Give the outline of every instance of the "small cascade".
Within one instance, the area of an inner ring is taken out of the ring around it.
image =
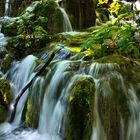
[[[140,130],[140,107],[139,107],[140,105],[140,101],[138,97],[137,96],[137,95],[136,91],[132,85],[128,90],[128,94],[130,95],[131,99],[130,103],[129,104],[131,114],[131,118],[128,124],[128,129],[126,133],[126,140],[136,140],[140,139],[139,128]],[[123,121],[123,125],[125,125],[124,123]]]
[[[57,67],[55,73],[54,73],[47,90],[46,91],[44,97],[43,105],[42,106],[42,110],[40,114],[39,131],[42,133],[48,133],[53,135],[53,133],[59,134],[59,128],[61,124],[62,116],[64,112],[63,113],[63,108],[60,105],[60,100],[57,100],[57,96],[59,96],[57,92],[58,92],[60,83],[64,77],[64,72],[67,67],[68,63],[67,61],[65,62],[66,61],[59,63],[58,62]],[[61,95],[63,91],[63,89],[61,89],[59,94]],[[57,106],[61,107],[59,110],[57,110]],[[57,116],[58,121],[55,117],[55,112]],[[62,115],[60,116],[58,118],[58,115]],[[62,98],[61,96],[60,99]],[[56,112],[55,111],[56,109]]]
[[[72,28],[72,26],[67,14],[65,10],[63,9],[65,8],[60,7],[60,9],[63,15],[64,20],[63,25],[64,23],[64,31],[66,32],[73,31]]]
[[[6,0],[5,3],[5,11],[4,16],[7,17],[9,16],[10,6],[10,0]]]
[[[56,0],[57,5],[58,5],[61,12],[62,12],[63,18],[63,27],[64,25],[63,29],[64,27],[64,32],[68,32],[73,31],[71,23],[69,18],[64,8],[63,9],[63,4],[62,0]]]
[[[98,63],[96,62],[92,63],[82,60],[73,61],[67,60],[56,60],[51,63],[49,67],[47,67],[44,73],[37,77],[25,95],[21,97],[18,107],[16,111],[16,116],[14,120],[14,124],[20,124],[21,121],[25,121],[28,126],[35,128],[35,130],[21,126],[16,127],[11,124],[0,125],[0,139],[2,138],[8,140],[18,140],[19,138],[22,140],[61,140],[67,139],[67,135],[72,136],[66,133],[74,134],[76,140],[83,137],[87,137],[87,140],[139,140],[140,138],[139,132],[140,126],[140,111],[139,107],[140,103],[135,86],[128,80],[124,74],[125,69],[123,65],[122,66],[116,63]],[[7,74],[7,79],[9,79],[13,88],[13,92],[17,94],[22,87],[31,79],[34,74],[36,56],[28,55],[21,63],[17,62],[13,65]],[[86,86],[90,91],[90,93],[86,93]],[[76,135],[78,133],[84,135],[82,136]],[[86,103],[88,96],[90,100]],[[4,132],[6,127],[8,132]],[[89,115],[91,119],[87,119]],[[88,125],[84,124],[88,121]],[[79,130],[79,125],[82,128]],[[86,135],[88,131],[90,134]],[[83,117],[87,117],[86,120]],[[86,129],[83,132],[82,129]],[[28,93],[28,98],[26,97]],[[67,126],[71,125],[71,127]]]
[[[12,87],[12,92],[15,99],[17,95],[20,91],[26,84],[34,75],[33,71],[35,67],[35,61],[37,58],[31,55],[30,55],[24,59],[23,60],[21,63],[17,62],[14,62],[12,67],[11,68],[7,73],[6,76],[8,80],[9,80]],[[21,116],[24,106],[28,92],[27,90],[26,92],[22,97],[22,98],[19,102],[17,106],[16,115],[14,116],[16,116],[14,120],[14,124],[19,124],[21,120]],[[12,103],[11,105],[11,110],[12,108]]]
[[[140,110],[139,108],[140,102],[137,96],[136,90],[134,86],[130,83],[126,84],[128,81],[126,82],[122,74],[122,70],[119,65],[114,63],[114,64],[109,63],[105,64],[94,63],[90,66],[89,73],[89,74],[93,76],[95,80],[96,85],[95,102],[96,119],[93,125],[93,130],[91,140],[136,140],[140,139],[140,135],[139,135],[138,131],[140,127]]]

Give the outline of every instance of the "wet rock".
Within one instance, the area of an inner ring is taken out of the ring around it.
[[[90,27],[95,25],[96,16],[95,11],[95,1],[93,0],[66,0],[65,5],[67,11],[72,23],[73,28],[78,30],[81,29]],[[85,10],[86,8],[86,12]]]
[[[122,118],[125,123],[125,128],[126,130],[128,125],[127,123],[129,119],[130,113],[129,106],[128,101],[129,103],[129,99],[127,95],[127,87],[122,86],[124,85],[124,84],[121,78],[119,78],[119,76],[111,75],[110,77],[100,80],[98,90],[98,110],[100,119],[107,138],[107,140],[117,140],[121,138],[121,131],[120,133],[121,127],[121,120]]]
[[[62,32],[63,30],[63,16],[61,10],[60,10],[58,5],[57,4],[54,0],[49,0],[47,1],[42,1],[44,2],[40,1],[41,2],[37,1],[35,2],[26,9],[24,13],[23,11],[23,16],[28,16],[26,15],[30,16],[31,12],[32,14],[36,14],[38,16],[47,17],[49,19],[45,26],[44,25],[44,29],[45,29],[50,33]]]
[[[7,109],[4,109],[6,108],[2,105],[0,105],[0,123],[4,122],[6,120],[7,116]]]
[[[5,0],[0,0],[0,8],[1,6],[0,11],[0,17],[4,16],[5,6]]]
[[[10,90],[10,86],[9,82],[5,79],[0,79],[0,123],[5,121],[6,119],[8,114],[6,113],[8,113],[8,109],[10,104],[11,98]]]
[[[1,70],[3,73],[7,73],[6,72],[10,67],[11,64],[14,59],[12,55],[11,54],[7,54],[3,60],[1,64]]]
[[[134,111],[132,107],[131,102],[133,102],[134,98],[133,96],[136,96],[136,98],[139,98],[140,92],[139,88],[140,78],[140,74],[139,72],[140,68],[140,64],[138,60],[137,61],[131,58],[127,58],[119,55],[110,55],[112,56],[107,56],[97,60],[98,70],[97,68],[96,75],[94,72],[95,78],[99,79],[97,88],[98,102],[98,111],[102,126],[106,135],[107,140],[112,140],[125,139],[127,136],[130,120],[133,120]],[[121,129],[122,131],[122,125],[124,132],[120,131]]]
[[[94,108],[94,96],[95,88],[93,79],[88,77],[79,77],[73,84],[73,85],[70,92],[69,103],[68,113],[67,116],[66,121],[65,136],[66,140],[86,140],[90,139],[91,134],[92,130],[92,126],[94,118],[94,112],[93,114]]]

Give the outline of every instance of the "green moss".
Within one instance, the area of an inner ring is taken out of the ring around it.
[[[3,103],[4,101],[7,106],[10,104],[11,95],[10,97],[10,86],[9,82],[5,79],[0,79],[0,96],[2,97],[3,101]]]
[[[77,60],[81,59],[86,55],[82,52],[78,53],[75,54],[75,55],[71,57],[71,60]]]
[[[26,117],[25,123],[26,121],[27,126],[29,126],[33,128],[37,128],[38,127],[39,113],[37,109],[38,107],[36,109],[36,107],[29,98],[27,104],[27,109],[25,119]]]
[[[73,84],[73,86],[70,93],[69,102],[69,106],[66,123],[65,136],[67,140],[86,140],[90,139],[91,134],[92,130],[92,126],[94,118],[94,94],[95,90],[94,83],[93,79],[88,77],[79,77]]]
[[[106,56],[96,60],[96,62],[101,63],[115,63],[120,64],[126,62],[124,61],[128,59],[127,58],[120,55],[115,54],[113,55]]]
[[[37,81],[36,79],[34,84],[33,82],[33,84],[30,88],[29,92],[30,92],[25,106],[24,109],[22,116],[22,120],[25,121],[25,122],[28,127],[37,128],[38,126],[40,112],[43,100],[44,94],[42,94],[46,92],[44,90],[46,89],[43,81],[43,83],[40,83],[40,79],[41,81],[40,77]],[[39,89],[41,88],[42,90],[40,91]]]
[[[13,57],[11,54],[7,54],[2,62],[1,70],[3,73],[7,73],[5,72],[9,69],[12,62],[14,58]]]
[[[6,120],[7,115],[9,106],[10,104],[11,97],[10,92],[10,86],[9,82],[5,79],[0,79],[0,123],[4,121],[5,120]]]

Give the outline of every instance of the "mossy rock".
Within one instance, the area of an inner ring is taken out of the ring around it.
[[[10,90],[10,86],[9,82],[5,79],[0,79],[0,122],[3,122],[6,118],[8,112],[9,104],[10,106],[11,97]]]
[[[3,17],[5,13],[5,2],[2,0],[0,0],[0,8],[1,6],[0,11],[0,17]]]
[[[42,83],[42,85],[41,84],[41,78],[38,78],[34,84],[33,82],[32,88],[31,86],[29,92],[30,92],[25,106],[24,109],[22,116],[22,120],[25,121],[26,125],[29,127],[36,128],[38,127],[39,117],[40,112],[42,103],[43,101],[43,99],[44,95],[42,90],[42,92],[40,91],[39,93],[38,88],[39,90],[41,85],[42,86],[46,86]],[[42,87],[44,89],[46,88],[44,87],[44,88]]]
[[[37,128],[38,127],[39,115],[40,110],[39,109],[38,111],[39,107],[37,103],[35,105],[30,98],[29,98],[27,102],[27,106],[26,110],[27,108],[25,115],[26,113],[25,117],[25,121],[27,126],[34,128]]]
[[[134,59],[126,57],[119,55],[116,54],[112,55],[106,56],[96,60],[94,61],[100,64],[104,64],[107,65],[112,64],[110,65],[114,64],[114,67],[111,68],[113,68],[119,72],[124,76],[125,80],[130,82],[134,84],[135,84],[140,82],[140,74],[139,72],[140,68],[140,64],[139,60]],[[106,71],[103,71],[103,74],[108,72],[106,68]]]
[[[1,66],[1,70],[3,73],[7,73],[6,72],[10,67],[11,64],[14,59],[12,55],[11,54],[7,54],[2,62]]]
[[[0,95],[7,106],[10,104],[11,95],[10,94],[10,86],[9,82],[5,79],[0,79]]]
[[[118,63],[116,64],[126,63],[129,59],[128,58],[117,54],[115,54],[111,55],[105,56],[96,60],[95,61],[99,63]]]
[[[95,11],[95,5],[96,5],[94,0],[81,0],[83,1],[79,0],[65,0],[64,2],[65,8],[69,16],[73,27],[77,30],[90,27],[95,25],[96,16]],[[86,8],[86,13],[85,11]]]
[[[67,113],[65,132],[65,136],[66,140],[86,140],[90,139],[92,131],[92,127],[94,119],[94,97],[95,87],[93,79],[89,77],[78,77],[74,82],[70,92],[69,102],[68,115]]]
[[[22,31],[23,26],[26,26],[25,23],[26,25],[25,21],[31,21],[27,23],[31,24],[34,23],[39,17],[43,17],[48,18],[48,22],[44,24],[40,24],[41,26],[46,32],[53,33],[63,32],[64,31],[63,20],[63,15],[59,7],[55,1],[56,0],[48,0],[46,1],[35,1],[28,7],[22,12],[21,16],[13,21],[7,23],[3,25],[2,30],[2,31],[6,36],[10,36],[24,35],[24,31]],[[36,22],[34,25],[35,26],[37,26]],[[29,28],[30,24],[28,27],[25,28]],[[20,26],[20,31],[19,29]]]
[[[125,126],[124,126],[127,130],[128,121],[130,116],[129,103],[129,97],[127,94],[127,87],[124,87],[124,86],[121,80],[123,80],[117,75],[111,75],[107,77],[100,80],[98,90],[97,89],[98,97],[98,110],[100,119],[107,138],[107,140],[116,140],[120,139],[121,120],[122,118],[125,123]]]

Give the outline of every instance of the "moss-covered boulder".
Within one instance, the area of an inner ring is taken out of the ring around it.
[[[10,91],[10,86],[9,82],[5,79],[0,79],[0,122],[1,122],[5,121],[7,116],[8,110],[10,103],[11,98]]]
[[[117,140],[121,138],[121,131],[120,131],[122,126],[121,121],[123,120],[125,125],[124,128],[127,129],[128,125],[128,121],[130,116],[129,101],[129,99],[126,87],[122,84],[124,84],[122,80],[118,75],[118,78],[116,74],[116,76],[111,75],[111,77],[105,78],[101,80],[100,79],[98,90],[98,110],[100,119],[107,138],[107,140]]]
[[[78,77],[74,82],[70,92],[69,102],[69,106],[66,120],[65,135],[66,140],[89,140],[91,136],[93,122],[94,120],[94,97],[95,87],[93,79],[89,77]]]
[[[137,115],[137,112],[135,112],[132,104],[134,100],[138,100],[140,93],[139,87],[140,79],[140,74],[139,72],[140,68],[140,64],[138,60],[135,60],[131,58],[127,58],[119,55],[110,55],[96,60],[94,73],[94,77],[98,79],[98,83],[96,88],[98,97],[98,110],[100,121],[106,135],[106,140],[111,140],[126,139],[129,130],[128,130],[130,123],[129,121],[132,121],[134,115]],[[121,131],[124,130],[123,132]]]
[[[9,36],[13,36],[22,34],[23,33],[22,29],[24,26],[24,31],[25,33],[27,29],[29,35],[35,28],[35,26],[41,26],[46,32],[53,33],[63,32],[64,30],[63,14],[60,8],[56,2],[55,0],[45,0],[43,1],[35,1],[26,8],[18,18],[13,21],[9,23],[5,23],[2,29],[2,31],[5,35]],[[37,19],[41,17],[48,18],[48,22],[43,23],[38,20],[37,22]],[[19,29],[20,27],[20,31]]]

